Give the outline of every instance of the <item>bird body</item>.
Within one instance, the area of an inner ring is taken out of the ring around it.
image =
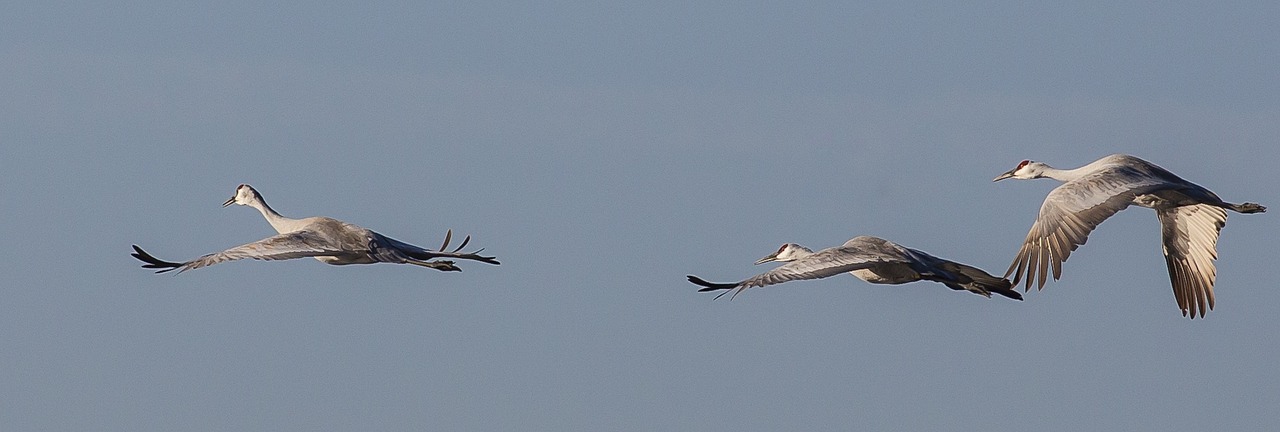
[[[1090,232],[1111,215],[1132,205],[1155,209],[1162,226],[1163,249],[1177,301],[1184,315],[1201,316],[1214,305],[1213,287],[1216,276],[1215,262],[1217,237],[1226,220],[1225,209],[1243,213],[1263,213],[1266,207],[1252,203],[1236,204],[1225,202],[1210,190],[1183,179],[1159,166],[1133,156],[1118,154],[1105,157],[1076,169],[1057,169],[1042,163],[1027,160],[992,180],[1049,178],[1064,182],[1048,194],[1017,256],[1004,276],[1014,275],[1014,286],[1025,278],[1024,290],[1028,290],[1035,279],[1042,290],[1050,270],[1055,280],[1060,279],[1062,265],[1074,250],[1085,243]]]
[[[144,268],[158,268],[157,274],[177,269],[181,272],[227,261],[243,259],[276,260],[311,257],[330,265],[367,264],[382,262],[412,264],[444,271],[459,271],[452,261],[432,259],[444,258],[473,260],[494,264],[500,264],[494,258],[477,255],[481,250],[469,253],[458,252],[470,241],[469,235],[454,251],[446,251],[452,232],[447,233],[443,246],[437,252],[398,241],[359,226],[328,217],[311,217],[300,219],[287,218],[274,211],[251,186],[242,184],[238,187],[235,195],[224,203],[224,207],[235,204],[256,208],[279,234],[271,237],[180,263],[159,260],[135,245],[133,256],[147,263]]]
[[[695,276],[687,276],[690,282],[705,287],[699,292],[725,290],[737,294],[750,287],[761,287],[796,280],[823,278],[846,273],[870,283],[883,284],[899,284],[923,280],[940,282],[955,290],[963,290],[989,297],[992,292],[1021,300],[1021,295],[1012,289],[1008,280],[993,276],[977,268],[935,257],[925,252],[905,247],[877,237],[860,236],[849,240],[840,246],[814,252],[806,247],[792,243],[785,244],[776,252],[757,261],[756,264],[774,261],[787,263],[772,270],[735,283],[711,283]]]

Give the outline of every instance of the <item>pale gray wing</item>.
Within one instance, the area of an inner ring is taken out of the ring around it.
[[[1167,183],[1163,180],[1124,166],[1118,166],[1090,174],[1057,187],[1048,194],[1035,221],[1017,255],[1004,276],[1014,275],[1012,283],[1015,287],[1022,278],[1027,278],[1024,290],[1028,290],[1038,273],[1038,288],[1043,288],[1051,264],[1054,280],[1060,279],[1062,263],[1068,259],[1072,251],[1085,243],[1089,234],[1103,221],[1119,211],[1128,207],[1136,196],[1166,187]]]
[[[1214,286],[1216,275],[1216,243],[1227,216],[1225,210],[1212,205],[1200,204],[1156,211],[1162,227],[1163,250],[1176,300],[1184,316],[1190,315],[1193,319],[1197,314],[1201,317],[1214,306]]]
[[[282,260],[307,257],[326,256],[334,256],[352,253],[354,251],[346,251],[312,231],[304,230],[278,235],[204,256],[181,264],[179,272],[203,267],[223,262],[243,259],[270,260]]]
[[[869,268],[882,263],[892,261],[893,257],[873,252],[869,252],[847,247],[837,247],[820,251],[808,256],[747,279],[738,283],[734,295],[750,287],[760,287],[797,280],[816,279],[837,275],[855,270]]]

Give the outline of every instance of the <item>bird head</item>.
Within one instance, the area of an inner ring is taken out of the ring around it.
[[[1009,178],[1020,179],[1033,179],[1041,177],[1048,166],[1042,163],[1029,160],[1022,160],[1015,168],[1004,173],[993,179],[993,182]]]
[[[768,262],[788,262],[793,261],[807,255],[812,254],[811,250],[803,246],[793,243],[789,243],[783,245],[775,252],[757,261],[756,265]]]
[[[244,205],[248,205],[253,202],[261,200],[261,197],[257,191],[247,184],[241,184],[238,187],[233,197],[224,202],[223,207],[226,207],[232,204]]]

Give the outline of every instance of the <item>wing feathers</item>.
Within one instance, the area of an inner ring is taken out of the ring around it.
[[[1221,229],[1225,226],[1226,212],[1222,208],[1204,204],[1157,210],[1157,215],[1161,223],[1163,249],[1176,299],[1184,315],[1192,317],[1202,316],[1215,305],[1213,288],[1216,278],[1216,269],[1214,261],[1217,257],[1216,244]]]
[[[691,276],[690,281],[704,287],[701,291],[709,291],[721,289],[731,289],[734,296],[748,288],[772,285],[797,280],[815,279],[828,277],[860,269],[868,268],[880,263],[891,262],[892,258],[878,253],[866,251],[851,247],[836,247],[817,252],[813,254],[736,283],[730,284],[709,283]]]
[[[161,272],[177,269],[179,273],[189,270],[208,266],[223,262],[248,258],[262,260],[281,260],[305,257],[340,255],[345,252],[331,246],[314,232],[305,230],[273,236],[261,240],[203,256],[193,260],[181,263],[176,263],[159,260],[136,247],[133,256],[149,264],[142,266],[148,268],[162,268]]]
[[[1123,166],[1118,166],[1093,173],[1072,181],[1067,182],[1050,192],[1041,207],[1038,218],[1032,226],[1014,261],[1006,272],[1005,277],[1013,275],[1012,283],[1016,285],[1025,278],[1024,290],[1029,290],[1033,282],[1042,289],[1047,281],[1050,266],[1055,280],[1060,278],[1062,265],[1079,246],[1086,243],[1088,235],[1102,222],[1119,211],[1128,207],[1136,196],[1153,191],[1164,184],[1162,180]]]

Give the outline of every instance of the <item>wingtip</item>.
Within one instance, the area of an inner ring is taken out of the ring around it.
[[[1204,308],[1206,307],[1202,307],[1196,310],[1190,310],[1190,311],[1186,309],[1182,310],[1183,316],[1188,318],[1194,320],[1198,317],[1204,319],[1206,315],[1207,311],[1212,309],[1212,307]]]
[[[442,245],[438,250],[442,252],[446,251],[449,244],[451,240],[452,234],[452,230],[448,229]]]
[[[693,275],[687,275],[687,280],[692,283],[704,287],[697,292],[704,292],[724,290],[735,288],[739,284],[723,283],[716,283],[710,282]]]
[[[130,254],[135,258],[145,263],[140,267],[150,269],[160,269],[154,273],[165,273],[181,267],[183,264],[171,262],[161,260],[151,255],[135,244],[131,246],[135,252]]]

